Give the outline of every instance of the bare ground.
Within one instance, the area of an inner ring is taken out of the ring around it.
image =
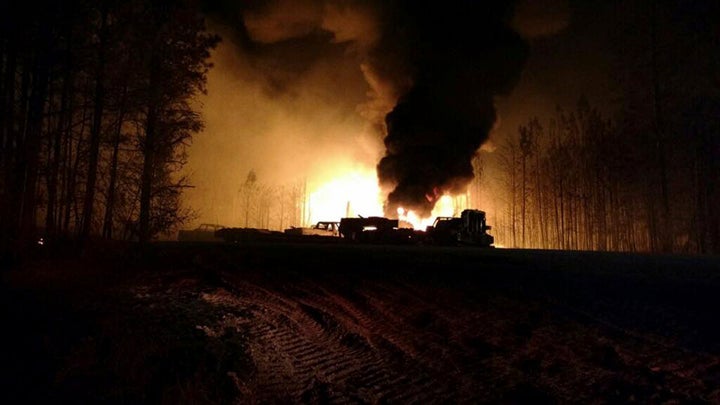
[[[195,403],[429,403],[616,403],[720,403],[720,326],[718,322],[720,267],[719,258],[447,248],[328,245],[319,244],[241,245],[167,243],[141,251],[135,248],[110,250],[101,257],[37,259],[3,275],[3,318],[4,330],[3,395],[12,402]]]

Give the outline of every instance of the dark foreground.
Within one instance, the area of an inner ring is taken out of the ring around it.
[[[2,403],[62,402],[79,403],[375,403],[484,402],[495,403],[720,402],[720,260],[714,258],[658,257],[616,254],[305,244],[281,245],[165,244],[146,248],[112,248],[81,258],[41,258],[2,274]]]

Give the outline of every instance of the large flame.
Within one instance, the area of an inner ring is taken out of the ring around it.
[[[321,221],[336,221],[343,217],[372,216],[383,216],[383,198],[374,168],[357,166],[335,171],[325,179],[314,180],[309,194],[307,222],[311,224]],[[415,229],[425,230],[427,226],[432,225],[437,216],[453,216],[457,214],[458,202],[448,195],[444,195],[437,202],[430,217],[422,218],[411,210],[398,209],[398,218],[402,226],[411,226]]]
[[[436,218],[437,217],[450,217],[456,215],[456,205],[451,196],[447,195],[443,195],[437,202],[434,208],[433,208],[431,216],[427,218],[421,218],[413,210],[407,210],[401,207],[397,209],[398,215],[398,219],[402,222],[410,223],[415,230],[425,230],[428,226],[432,225]]]
[[[309,196],[308,217],[311,224],[320,221],[339,221],[341,217],[368,216],[381,216],[383,211],[382,206],[382,199],[374,168],[360,167],[353,167],[339,173],[335,172],[330,179],[315,181],[318,185],[312,188]]]

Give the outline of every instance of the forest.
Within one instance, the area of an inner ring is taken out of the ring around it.
[[[182,221],[190,212],[181,206],[181,192],[189,183],[175,172],[186,161],[186,149],[193,135],[202,129],[203,122],[194,105],[193,96],[204,92],[210,52],[220,39],[207,31],[204,16],[182,2],[133,0],[129,1],[71,1],[4,3],[0,12],[0,147],[0,222],[3,248],[17,248],[43,234],[48,237],[69,236],[82,240],[90,236],[147,241]]]
[[[531,116],[498,145],[496,153],[482,155],[485,166],[495,165],[494,178],[479,180],[486,189],[503,196],[494,230],[508,246],[562,249],[681,253],[718,253],[720,249],[720,78],[720,34],[715,23],[717,4],[698,2],[694,9],[681,2],[641,2],[630,3],[606,29],[610,30],[609,75],[613,98],[601,104],[581,95],[574,105],[556,105],[554,113],[544,116]]]
[[[617,251],[703,253],[716,252],[720,246],[720,221],[716,207],[720,206],[720,195],[715,185],[720,181],[720,168],[718,164],[718,127],[707,127],[708,123],[717,123],[717,106],[700,105],[685,123],[687,129],[658,140],[654,131],[643,132],[637,136],[630,136],[628,127],[605,117],[582,98],[572,110],[557,109],[556,116],[546,120],[533,118],[519,128],[516,137],[507,139],[493,156],[501,174],[495,186],[503,194],[501,214],[495,219],[495,232],[510,246],[559,249]],[[715,108],[714,115],[703,108]],[[481,167],[485,161],[475,160]]]

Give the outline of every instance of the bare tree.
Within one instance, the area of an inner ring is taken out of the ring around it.
[[[518,175],[519,155],[518,146],[513,139],[508,139],[500,146],[500,164],[505,173],[504,184],[508,201],[507,214],[508,212],[508,224],[512,238],[512,247],[518,247],[517,232],[517,216],[518,196],[519,192],[518,187]]]

